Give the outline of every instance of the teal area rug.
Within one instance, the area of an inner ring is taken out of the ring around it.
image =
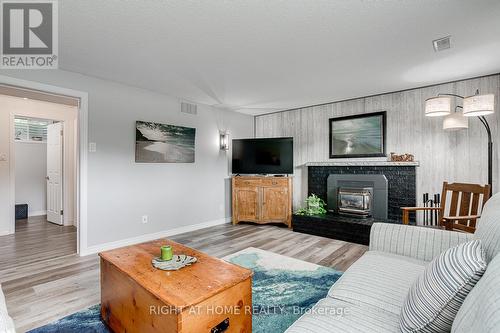
[[[278,333],[283,332],[307,310],[311,308],[316,302],[326,296],[331,285],[335,283],[341,275],[341,272],[325,267],[254,248],[248,248],[244,250],[223,258],[233,263],[250,269],[254,272],[252,288],[252,300],[254,311],[252,319],[253,333]]]
[[[318,301],[326,296],[330,286],[336,282],[342,273],[333,269],[306,262],[255,248],[248,248],[224,258],[225,260],[250,269],[254,272],[252,290],[253,312],[253,333],[279,333],[284,331],[308,309]],[[99,304],[88,309],[70,315],[55,322],[30,331],[30,333],[57,333],[61,332],[110,333],[109,329],[100,319]]]

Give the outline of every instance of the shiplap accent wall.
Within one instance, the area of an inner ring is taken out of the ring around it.
[[[499,190],[499,152],[500,142],[499,138],[500,116],[499,108],[500,74],[485,77],[363,98],[257,116],[255,120],[255,137],[273,137],[290,136],[294,137],[294,210],[301,205],[307,194],[307,169],[304,164],[308,162],[333,161],[329,156],[329,132],[328,119],[335,117],[387,110],[387,152],[406,153],[414,154],[420,165],[417,169],[417,201],[421,202],[423,192],[436,193],[441,191],[443,181],[460,182],[487,183],[487,136],[483,126],[477,118],[469,119],[469,130],[449,132],[442,130],[442,118],[424,117],[425,99],[441,93],[452,93],[464,96],[472,95],[478,87],[481,93],[495,93],[496,113],[487,117],[492,128],[494,147],[494,172],[493,179],[495,192]],[[462,101],[457,100],[460,106]]]

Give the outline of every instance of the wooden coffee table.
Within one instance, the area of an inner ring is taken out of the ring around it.
[[[157,240],[100,253],[101,261],[101,314],[103,319],[114,332],[138,332],[142,333],[153,332],[181,332],[198,333],[243,332],[252,333],[251,290],[252,271],[246,269],[168,240]],[[199,262],[178,271],[162,271],[152,267],[151,259],[159,254],[161,245],[171,245],[175,254],[185,254],[197,257]]]

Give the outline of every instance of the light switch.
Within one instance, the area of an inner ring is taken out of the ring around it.
[[[7,161],[7,155],[5,153],[1,153],[3,154],[0,154],[0,161]]]
[[[89,145],[89,152],[93,153],[96,152],[97,149],[96,144],[95,142],[90,142]]]

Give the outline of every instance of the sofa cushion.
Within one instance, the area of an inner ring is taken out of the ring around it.
[[[486,253],[486,259],[489,263],[500,251],[500,193],[497,193],[488,200],[485,205],[481,214],[481,217],[477,224],[477,229],[474,235],[475,239],[480,239],[483,247]]]
[[[15,329],[13,321],[9,316],[7,310],[4,297],[2,290],[0,285],[0,332],[3,333],[15,333]]]
[[[426,262],[398,255],[375,251],[369,251],[356,261],[329,290],[328,296],[337,299],[359,305],[364,304],[381,308],[394,314],[399,315],[409,289],[413,282],[425,269]]]
[[[371,229],[369,250],[390,253],[425,261],[430,261],[449,248],[474,239],[474,235],[472,234],[450,231],[420,226],[415,226],[387,223],[374,223]]]
[[[474,240],[457,246],[447,250],[433,260],[426,268],[411,287],[401,312],[401,332],[449,332],[456,315],[466,297],[484,273],[487,266],[480,240]]]
[[[486,272],[466,298],[455,318],[452,328],[452,333],[468,333],[472,332],[491,333],[500,333],[500,256],[497,255],[488,265]]]
[[[319,301],[310,311],[306,313],[293,324],[285,333],[371,333],[376,332],[380,333],[399,332],[399,316],[387,311],[366,305],[357,305],[331,298],[327,298]]]

